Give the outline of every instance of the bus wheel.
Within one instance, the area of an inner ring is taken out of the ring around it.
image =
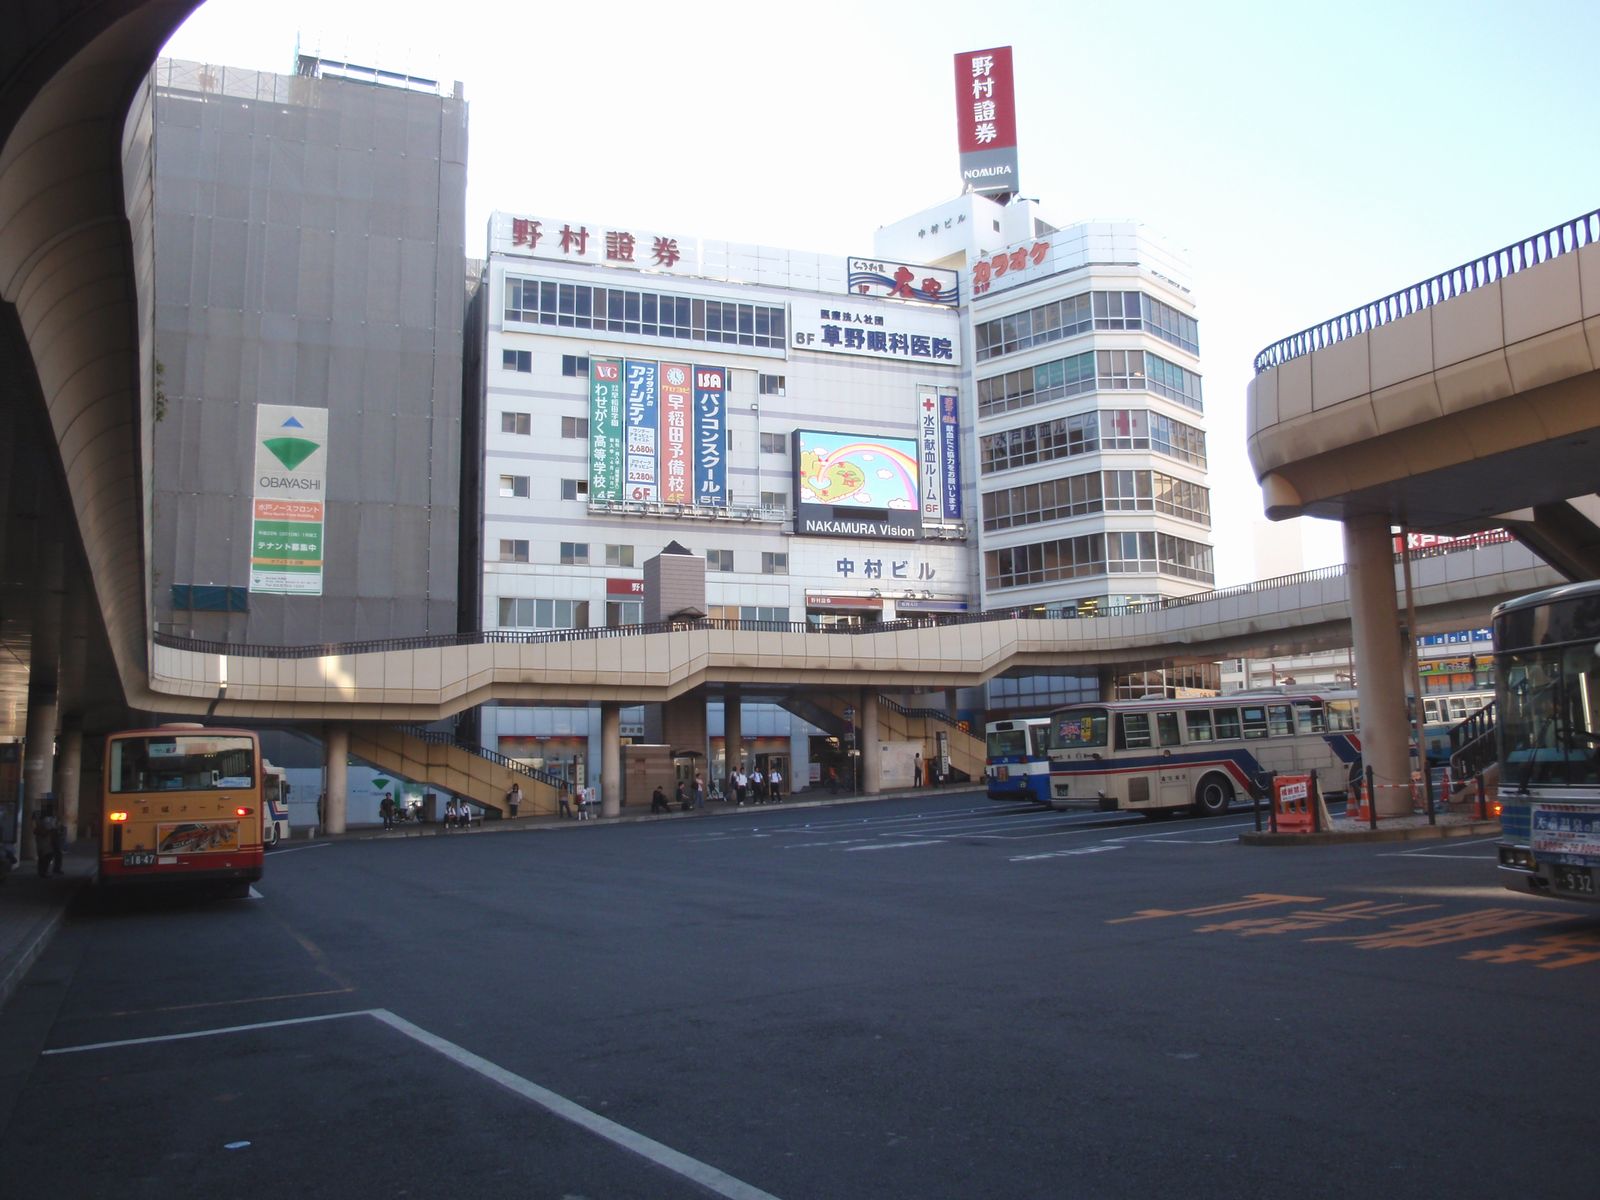
[[[1197,787],[1194,808],[1197,816],[1216,816],[1227,812],[1234,799],[1234,790],[1230,781],[1220,774],[1207,774]]]
[[[269,848],[275,847],[279,844],[280,836],[277,822],[273,821],[270,826],[270,830],[266,834],[264,838],[264,845]]]

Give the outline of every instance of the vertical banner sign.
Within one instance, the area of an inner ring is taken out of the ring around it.
[[[1011,46],[983,50],[958,53],[955,57],[955,74],[958,138],[963,191],[983,194],[1017,194],[1019,183]]]
[[[962,517],[960,464],[959,410],[957,395],[941,394],[939,399],[941,446],[942,515],[945,519],[958,520]]]
[[[940,434],[938,399],[935,388],[918,387],[918,399],[919,458],[921,485],[919,491],[919,502],[923,518],[931,520],[939,520],[942,512],[941,438]]]
[[[590,464],[589,501],[623,501],[622,400],[622,365],[619,360],[590,358],[591,409],[590,418]]]
[[[323,544],[327,454],[327,409],[295,406],[258,405],[254,470],[250,592],[321,596],[323,589]]]
[[[696,426],[695,439],[695,486],[694,503],[698,505],[723,507],[727,505],[725,456],[726,438],[724,423],[726,376],[723,368],[696,365],[693,370]]]
[[[682,505],[693,504],[690,468],[694,426],[689,364],[663,363],[661,367],[661,498],[664,503]]]
[[[626,473],[626,493],[629,500],[655,502],[660,499],[658,446],[659,390],[658,362],[650,361],[626,360],[624,374],[625,391]]]

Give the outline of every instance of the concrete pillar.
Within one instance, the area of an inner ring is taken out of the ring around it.
[[[948,688],[944,694],[946,714],[953,723],[959,719],[958,690],[954,688]]]
[[[724,690],[724,712],[725,776],[730,775],[743,763],[741,702],[739,687],[731,685]]]
[[[66,842],[70,844],[76,841],[80,810],[81,771],[84,745],[82,729],[74,721],[64,725],[60,735],[60,750],[57,772],[56,792],[58,797],[58,815],[62,823]]]
[[[1399,614],[1394,579],[1393,547],[1387,515],[1346,519],[1344,535],[1360,717],[1363,764],[1374,769],[1378,816],[1409,815],[1412,805],[1406,786],[1409,782],[1409,729],[1405,703],[1406,687]]]
[[[1115,699],[1116,681],[1116,673],[1114,669],[1102,666],[1097,669],[1097,682],[1099,693],[1099,701],[1108,702]]]
[[[55,689],[29,686],[23,765],[23,799],[19,842],[21,859],[26,861],[34,857],[33,821],[43,803],[44,796],[52,790],[54,775],[54,756],[58,706]]]
[[[621,761],[620,703],[609,700],[600,704],[601,772],[601,816],[616,817],[620,812],[623,785]]]
[[[325,732],[325,763],[326,789],[321,820],[322,832],[329,834],[342,834],[347,831],[348,777],[350,733],[347,725],[328,725]]]
[[[862,689],[858,712],[859,746],[861,753],[861,789],[864,794],[875,795],[881,791],[881,761],[879,751],[879,714],[878,693],[872,689]]]

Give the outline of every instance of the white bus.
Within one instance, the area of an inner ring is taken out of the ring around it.
[[[1083,808],[1164,815],[1184,811],[1207,816],[1224,813],[1235,800],[1261,795],[1264,773],[1316,773],[1325,792],[1343,792],[1361,767],[1355,691],[1299,692],[1276,689],[1207,697],[1075,704],[1052,713],[1050,735],[1050,805],[1059,810]]]
[[[1047,717],[1028,717],[989,722],[986,726],[986,768],[987,794],[990,799],[1002,801],[1026,800],[1045,805],[1050,804],[1048,742],[1051,719]]]
[[[265,847],[271,847],[290,837],[290,829],[288,811],[288,797],[290,789],[284,769],[276,767],[262,759],[262,842]]]
[[[1493,690],[1470,691],[1424,694],[1425,723],[1431,725],[1441,724],[1453,726],[1479,711],[1495,699]]]

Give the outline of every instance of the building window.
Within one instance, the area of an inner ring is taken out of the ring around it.
[[[782,306],[723,301],[624,288],[507,277],[504,315],[506,321],[562,328],[677,339],[711,344],[785,349],[787,345],[787,310]],[[587,374],[587,360],[572,359],[585,365],[567,372],[564,362],[564,374]]]
[[[762,552],[762,573],[768,575],[788,575],[788,556],[786,552]]]
[[[589,435],[589,425],[588,418],[564,416],[561,419],[561,438],[566,439],[586,440]]]
[[[503,369],[515,371],[521,373],[531,373],[532,365],[532,351],[505,349],[502,355],[502,363]]]
[[[500,598],[499,603],[499,627],[504,628],[537,628],[541,629],[584,628],[588,627],[588,602],[584,601],[523,598]]]
[[[1198,411],[1203,411],[1200,375],[1147,352],[1135,350],[1104,350],[1093,351],[978,380],[978,415],[990,416],[1095,391],[1150,390]]]
[[[790,617],[787,607],[765,606],[741,606],[739,610],[739,619],[743,622],[757,622],[769,624],[781,623],[786,625]]]
[[[578,377],[587,378],[589,373],[589,360],[587,356],[562,355],[562,376],[567,377]]]
[[[520,539],[500,539],[499,559],[502,562],[529,563],[529,541]]]
[[[782,512],[787,510],[788,493],[773,491],[760,491],[760,504],[762,508],[770,510]]]
[[[561,484],[561,499],[568,500],[588,499],[588,481],[583,479],[562,479]]]
[[[983,361],[1083,334],[1095,329],[1122,331],[1142,330],[1193,354],[1198,354],[1197,324],[1194,319],[1163,302],[1135,291],[1121,292],[1098,291],[1061,299],[973,326],[976,360]]]
[[[523,412],[502,411],[502,433],[525,435],[531,435],[531,414]]]
[[[786,386],[785,377],[781,375],[765,374],[759,374],[759,392],[763,395],[769,395],[784,396]]]
[[[789,436],[781,433],[769,433],[763,432],[760,436],[760,452],[766,454],[786,455]]]
[[[499,495],[504,498],[515,497],[524,498],[529,496],[529,477],[504,474],[500,476]]]
[[[634,547],[630,545],[608,545],[605,549],[605,561],[607,566],[634,567]]]
[[[562,542],[560,546],[560,564],[565,565],[587,565],[589,561],[589,547],[588,543]]]
[[[707,571],[730,572],[734,570],[732,549],[714,549],[705,551]]]

